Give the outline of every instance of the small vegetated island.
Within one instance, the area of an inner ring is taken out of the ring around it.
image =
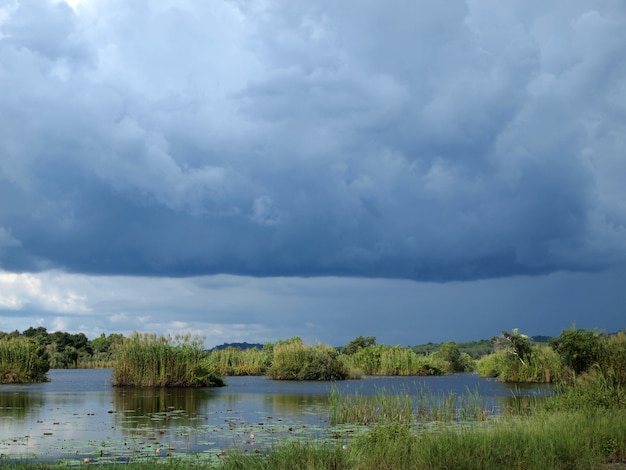
[[[158,336],[154,334],[146,334],[134,333],[131,337],[123,340],[116,352],[112,382],[114,386],[173,387],[215,387],[224,385],[222,378],[208,368],[203,342],[200,338],[188,336]]]

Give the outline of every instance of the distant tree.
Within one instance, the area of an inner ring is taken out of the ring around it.
[[[39,343],[43,343],[47,342],[48,337],[48,333],[45,327],[40,326],[36,328],[30,327],[22,332],[22,335],[26,337],[36,339]]]
[[[105,337],[107,336],[102,332],[100,336],[91,340],[91,347],[94,352],[100,353],[108,351],[110,345],[110,341]]]
[[[449,364],[449,372],[459,372],[464,370],[464,366],[461,361],[461,353],[455,342],[450,341],[442,344],[439,350],[439,354],[443,360]]]
[[[361,349],[371,346],[376,344],[376,337],[374,336],[362,337],[364,336],[359,336],[348,343],[348,345],[343,348],[343,353],[350,355],[354,354]]]

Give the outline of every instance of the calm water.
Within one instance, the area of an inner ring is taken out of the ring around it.
[[[110,383],[111,370],[51,370],[48,374],[51,382],[28,385],[0,385],[0,460],[20,458],[83,460],[87,458],[99,461],[158,458],[170,455],[190,454],[212,456],[233,445],[252,451],[269,446],[289,437],[328,438],[331,433],[328,423],[328,397],[333,385],[328,382],[293,382],[273,381],[263,377],[229,377],[226,387],[206,389],[157,389],[112,387]],[[366,395],[384,391],[414,395],[426,390],[434,394],[464,394],[469,391],[485,397],[486,405],[495,412],[515,395],[546,395],[550,388],[536,386],[520,389],[471,374],[461,374],[441,377],[372,377],[335,383],[338,391]]]

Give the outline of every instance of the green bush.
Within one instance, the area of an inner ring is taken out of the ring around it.
[[[601,350],[601,342],[600,335],[594,331],[572,327],[563,331],[559,337],[550,341],[550,345],[560,356],[564,365],[568,366],[575,374],[579,374],[589,369],[592,365],[598,361]]]

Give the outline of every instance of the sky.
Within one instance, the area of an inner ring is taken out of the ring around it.
[[[22,331],[30,326],[95,336],[114,333],[198,334],[209,347],[227,342],[265,342],[299,336],[307,342],[341,346],[358,336],[375,336],[380,344],[414,345],[429,342],[485,340],[516,327],[528,335],[555,335],[572,326],[610,332],[626,328],[626,4],[621,0],[447,0],[336,1],[246,0],[0,0],[0,331]]]

